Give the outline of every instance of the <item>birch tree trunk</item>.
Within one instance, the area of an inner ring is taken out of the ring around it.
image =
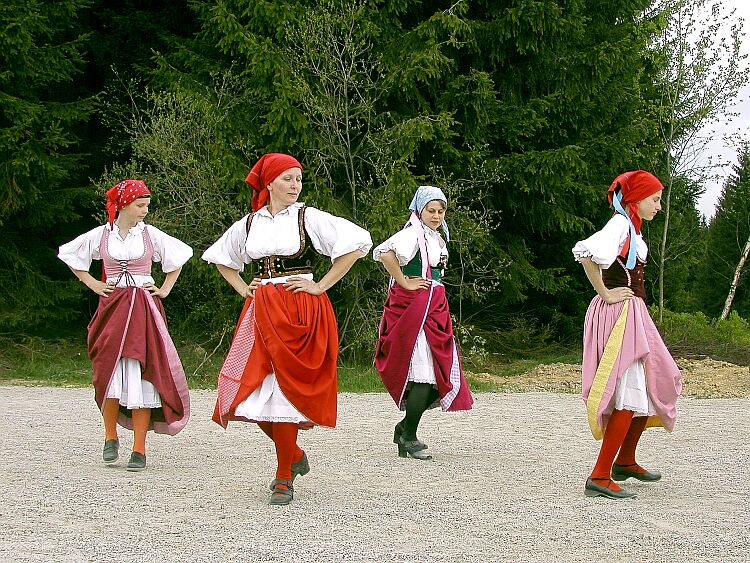
[[[750,252],[750,236],[749,236],[742,253],[731,283],[728,295],[720,318],[723,320],[728,317],[730,310],[744,266]]]

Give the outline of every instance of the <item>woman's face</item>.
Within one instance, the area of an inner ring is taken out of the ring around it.
[[[641,218],[648,221],[652,220],[661,209],[661,198],[662,192],[661,190],[638,202],[638,213]]]
[[[284,171],[271,182],[268,187],[272,204],[274,208],[283,209],[297,202],[302,189],[302,170],[298,167],[293,167]]]
[[[445,217],[446,209],[445,203],[437,199],[432,201],[428,202],[421,212],[421,218],[422,222],[434,230],[440,227]]]
[[[144,220],[148,213],[148,209],[150,202],[150,197],[143,197],[135,200],[119,210],[119,216],[126,221],[134,224]]]

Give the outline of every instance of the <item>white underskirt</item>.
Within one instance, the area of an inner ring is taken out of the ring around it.
[[[296,409],[284,395],[278,383],[274,372],[267,375],[261,384],[244,400],[235,408],[235,415],[256,421],[286,422],[291,423],[308,422],[309,420]]]
[[[409,369],[407,380],[416,383],[423,383],[436,384],[436,380],[434,368],[433,357],[430,347],[423,329],[421,329],[417,337]]]
[[[119,399],[119,404],[129,409],[146,408],[158,408],[162,406],[159,393],[151,382],[142,379],[140,361],[131,358],[123,357],[118,362],[116,369],[106,396],[109,399]]]
[[[656,412],[647,391],[644,363],[640,360],[637,360],[628,367],[618,381],[615,393],[615,409],[620,410],[632,410],[635,416],[655,416]]]

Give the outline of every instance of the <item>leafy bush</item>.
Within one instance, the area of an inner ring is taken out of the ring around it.
[[[709,317],[702,312],[690,313],[676,313],[665,310],[663,320],[659,327],[664,339],[673,355],[678,356],[710,356],[715,359],[727,361],[741,365],[750,364],[750,323],[733,311],[726,320]],[[656,313],[656,309],[652,307],[652,314]]]

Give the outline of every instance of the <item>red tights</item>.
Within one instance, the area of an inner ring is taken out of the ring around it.
[[[272,439],[275,445],[277,460],[276,479],[291,480],[291,465],[301,459],[304,452],[297,444],[298,427],[297,423],[268,422],[265,421],[256,423],[268,437]]]
[[[611,470],[616,456],[618,465],[635,465],[635,452],[637,444],[648,420],[645,416],[633,417],[633,412],[628,410],[614,410],[608,422],[604,435],[599,455],[590,477],[613,490],[620,490],[619,486],[611,480]]]

